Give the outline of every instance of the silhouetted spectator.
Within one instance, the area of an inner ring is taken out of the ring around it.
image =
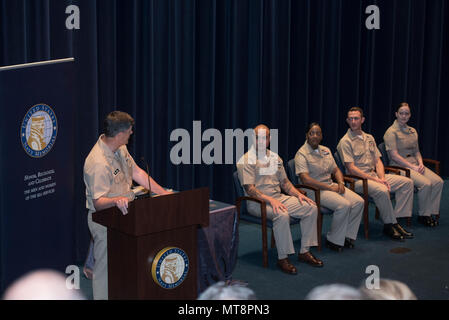
[[[222,281],[214,284],[204,291],[198,298],[198,300],[256,300],[256,297],[254,291],[247,287],[240,285],[227,285]]]
[[[387,279],[381,279],[379,282],[379,289],[368,289],[362,286],[360,289],[363,299],[370,300],[417,300],[417,297],[415,295],[407,285],[399,281]]]
[[[326,285],[319,286],[311,290],[308,294],[305,299],[308,300],[361,300],[362,298],[360,291],[350,286],[343,284],[332,284]]]
[[[4,294],[3,300],[85,300],[84,296],[81,294],[80,290],[66,288],[66,278],[64,274],[51,270],[38,270],[26,274],[11,284]]]

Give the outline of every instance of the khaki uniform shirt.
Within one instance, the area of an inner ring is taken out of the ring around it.
[[[86,187],[86,206],[90,213],[95,212],[95,208],[92,201],[103,197],[110,198],[120,196],[128,197],[132,201],[134,198],[134,194],[131,190],[132,182],[132,176],[133,168],[136,164],[127,149],[125,145],[121,146],[114,154],[110,149],[102,140],[102,134],[92,149],[85,161],[84,168],[84,180]]]
[[[306,141],[302,147],[298,150],[295,156],[295,172],[297,176],[301,173],[308,173],[311,178],[329,185],[333,183],[331,175],[337,166],[333,157],[329,149],[326,147],[319,145],[317,150],[314,150]]]
[[[287,178],[282,159],[275,153],[269,150],[268,150],[268,156],[266,156],[262,159],[257,159],[255,147],[253,145],[248,152],[242,156],[242,157],[237,163],[237,168],[240,182],[242,186],[252,184],[262,193],[271,197],[277,198],[281,197],[281,182]]]
[[[351,129],[348,129],[347,133],[342,137],[337,146],[337,149],[341,158],[344,163],[348,163],[353,162],[356,167],[365,173],[375,175],[375,168],[377,161],[381,156],[381,154],[377,147],[373,136],[362,131],[362,139],[351,131]]]
[[[387,130],[384,135],[384,139],[385,145],[387,151],[393,150],[397,150],[400,156],[404,158],[413,163],[418,163],[415,158],[415,154],[419,151],[418,139],[418,135],[415,129],[409,126],[401,127],[396,119],[393,124]],[[399,165],[391,158],[390,164],[395,165]]]

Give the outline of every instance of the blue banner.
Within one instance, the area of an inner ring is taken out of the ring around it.
[[[62,60],[0,68],[0,104],[2,112],[0,119],[0,148],[1,156],[0,179],[0,211],[0,283],[2,293],[13,280],[34,269],[49,268],[65,272],[67,266],[74,263],[74,178],[74,99],[73,95],[74,77],[74,59]]]

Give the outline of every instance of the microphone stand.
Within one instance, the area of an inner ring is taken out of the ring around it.
[[[144,157],[141,157],[141,159],[144,163],[146,167],[146,171],[148,179],[149,189],[148,187],[149,197],[152,197],[151,186],[151,181],[150,176],[148,163],[145,161]]]

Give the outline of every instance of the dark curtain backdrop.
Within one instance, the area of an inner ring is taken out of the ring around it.
[[[348,130],[344,119],[349,106],[361,106],[366,112],[365,131],[372,133],[379,144],[385,131],[394,119],[394,105],[407,100],[412,107],[411,125],[419,131],[422,156],[441,160],[444,175],[448,174],[449,150],[446,145],[449,138],[448,114],[449,92],[449,3],[445,0],[315,0],[311,1],[299,0],[147,0],[0,0],[0,65],[7,65],[75,56],[77,68],[77,82],[72,85],[78,97],[76,120],[76,201],[74,226],[77,230],[76,257],[83,260],[88,242],[82,169],[84,160],[100,133],[103,119],[108,112],[117,109],[129,112],[136,120],[135,133],[129,147],[137,162],[143,156],[149,162],[152,176],[163,185],[182,190],[209,185],[212,198],[232,203],[234,196],[232,181],[233,165],[172,165],[169,152],[175,143],[170,141],[170,133],[177,128],[185,128],[192,134],[192,122],[200,119],[203,131],[215,127],[224,135],[224,129],[247,129],[261,122],[279,130],[279,152],[284,161],[291,159],[303,143],[305,126],[312,121],[321,122],[324,133],[324,144],[335,150],[338,139]],[[65,8],[72,3],[79,6],[81,17],[80,30],[66,30],[65,25]],[[365,8],[373,3],[380,8],[381,30],[367,30]]]

